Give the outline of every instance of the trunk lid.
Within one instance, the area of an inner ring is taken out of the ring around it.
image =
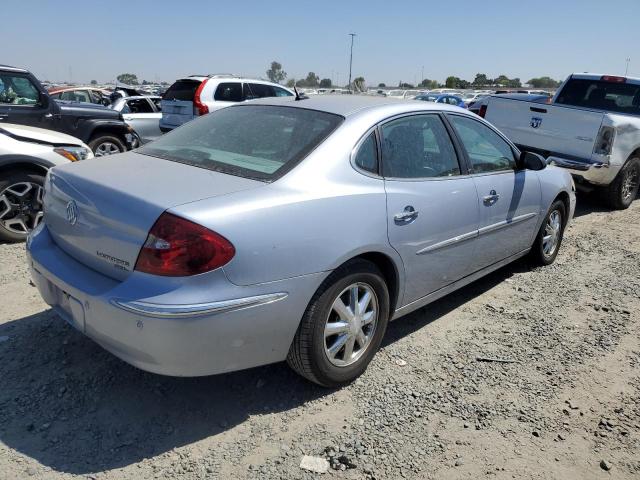
[[[513,142],[519,145],[550,152],[563,154],[587,160],[591,159],[596,139],[604,117],[603,113],[581,109],[506,98],[492,97],[489,102],[486,113],[485,118],[499,129]]]
[[[161,213],[169,208],[203,199],[263,186],[263,182],[242,178],[132,152],[103,159],[98,159],[64,165],[51,170],[45,189],[45,222],[55,243],[65,252],[83,264],[114,279],[123,280],[129,276],[134,268],[140,250],[150,229]]]
[[[175,82],[165,93],[161,102],[162,112],[162,118],[161,122],[163,127],[174,128],[186,123],[194,118],[194,97],[196,92],[202,81],[193,79],[183,79]]]

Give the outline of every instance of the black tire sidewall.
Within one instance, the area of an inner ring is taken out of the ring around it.
[[[44,175],[33,172],[21,170],[12,170],[0,174],[0,193],[8,187],[14,184],[22,182],[28,182],[35,183],[41,186],[44,184]],[[6,229],[0,223],[0,241],[11,242],[20,242],[26,240],[28,234],[17,234]]]
[[[623,167],[620,173],[619,185],[617,189],[618,201],[621,208],[625,209],[630,206],[637,196],[638,192],[638,187],[635,192],[627,202],[623,197],[622,188],[626,176],[630,174],[633,169],[637,170],[640,176],[640,158],[631,158]]]
[[[535,247],[535,255],[537,262],[543,265],[549,265],[553,263],[559,252],[562,242],[567,219],[566,206],[562,200],[556,200],[551,206],[545,216],[537,237]],[[561,228],[558,241],[558,244],[553,254],[549,256],[544,254],[543,245],[543,240],[545,228],[551,214],[557,210],[561,213]]]
[[[370,269],[361,269],[343,276],[327,287],[324,291],[309,307],[310,320],[313,324],[310,349],[313,373],[320,383],[327,386],[338,386],[348,383],[363,373],[379,348],[387,328],[389,313],[389,296],[387,287],[381,274],[373,265]],[[364,355],[351,365],[343,367],[339,367],[330,363],[325,352],[324,326],[334,300],[344,289],[354,283],[365,283],[372,287],[377,296],[379,313],[375,334]]]
[[[94,154],[95,156],[97,148],[101,144],[107,142],[115,144],[119,149],[121,154],[126,151],[125,145],[121,139],[115,136],[111,135],[98,135],[91,139],[88,145]]]

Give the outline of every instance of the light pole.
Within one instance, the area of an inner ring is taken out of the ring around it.
[[[626,60],[625,77],[627,76],[629,63],[630,63],[630,57],[627,57]]]
[[[353,49],[354,37],[357,35],[354,33],[350,33],[351,39],[350,55],[349,72],[349,82],[348,84],[349,92],[351,92],[351,88],[352,70],[352,65]]]

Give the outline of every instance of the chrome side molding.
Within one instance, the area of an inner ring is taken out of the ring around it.
[[[120,308],[130,312],[142,315],[154,317],[194,317],[212,314],[226,313],[242,309],[250,308],[275,302],[283,299],[287,297],[289,293],[281,292],[268,294],[197,304],[159,304],[135,300],[111,299],[110,303]]]

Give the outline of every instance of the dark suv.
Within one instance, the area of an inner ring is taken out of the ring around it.
[[[47,91],[31,73],[23,69],[0,65],[0,126],[4,123],[20,124],[59,131],[81,139],[91,148],[95,156],[102,156],[122,152],[131,148],[135,138],[135,133],[124,121],[121,114],[115,111],[98,105],[75,102],[57,101],[51,98]]]

